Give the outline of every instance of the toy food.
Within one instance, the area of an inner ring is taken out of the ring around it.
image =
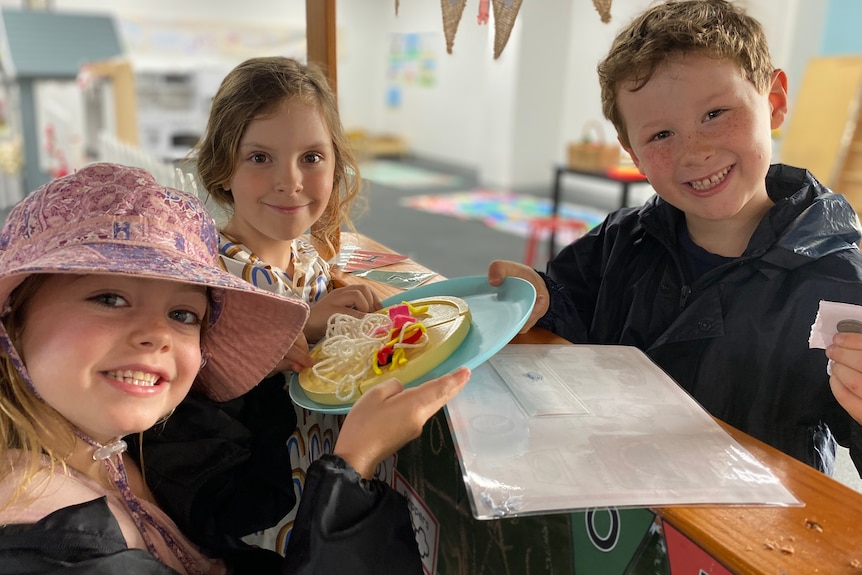
[[[471,318],[468,304],[460,298],[447,296],[436,296],[393,305],[359,319],[345,314],[335,314],[330,317],[326,335],[311,352],[316,364],[298,373],[298,382],[309,398],[316,402],[329,405],[341,405],[354,402],[371,387],[391,378],[396,378],[406,385],[427,373],[447,359],[464,340],[470,328]]]

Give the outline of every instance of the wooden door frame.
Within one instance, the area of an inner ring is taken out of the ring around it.
[[[335,8],[336,0],[306,0],[306,25],[307,47],[307,59],[309,63],[314,63],[321,67],[328,79],[333,92],[337,95],[336,27]]]

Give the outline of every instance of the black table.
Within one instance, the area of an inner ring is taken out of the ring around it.
[[[552,204],[551,217],[557,216],[561,199],[562,188],[561,183],[564,175],[572,175],[596,179],[619,184],[621,188],[621,196],[620,207],[626,207],[628,203],[630,187],[633,184],[648,184],[647,180],[639,175],[618,175],[604,171],[593,171],[583,170],[561,165],[556,165],[555,170],[554,183],[552,193]],[[549,244],[549,260],[555,256],[555,242],[556,230],[552,228],[550,233]]]

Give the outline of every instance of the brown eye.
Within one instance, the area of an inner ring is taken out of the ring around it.
[[[169,313],[169,316],[174,320],[187,325],[199,325],[202,323],[199,315],[193,311],[187,310],[177,310]]]
[[[91,300],[106,307],[122,307],[128,305],[125,299],[120,295],[112,293],[103,293],[92,297]]]

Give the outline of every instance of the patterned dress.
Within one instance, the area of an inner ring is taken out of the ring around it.
[[[219,255],[219,267],[245,280],[259,288],[282,295],[293,296],[311,304],[317,302],[331,290],[331,278],[328,265],[319,255],[309,242],[301,238],[294,239],[291,246],[291,255],[288,269],[284,270],[267,264],[243,244],[223,232],[220,235]]]
[[[222,232],[220,236],[220,267],[260,288],[282,295],[294,296],[314,305],[331,290],[329,267],[308,241],[299,238],[292,241],[290,263],[287,270],[268,265],[244,245]],[[324,454],[332,454],[342,417],[335,415],[313,412],[294,405],[297,417],[297,428],[288,441],[293,468],[292,478],[297,502],[301,497],[307,470],[311,463]],[[275,526],[246,537],[245,541],[250,544],[277,551],[283,555],[294,523],[297,506]]]

